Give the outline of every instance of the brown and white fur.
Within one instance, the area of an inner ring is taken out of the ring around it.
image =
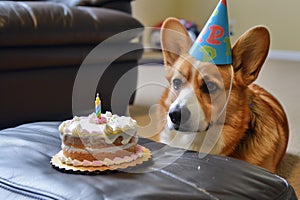
[[[174,146],[191,150],[200,151],[206,141],[205,137],[215,137],[212,142],[206,150],[210,153],[234,157],[265,168],[274,173],[286,151],[288,139],[288,124],[286,115],[280,103],[267,91],[257,85],[253,84],[257,77],[267,56],[270,43],[270,36],[268,30],[262,26],[254,27],[242,35],[233,46],[232,50],[234,74],[230,65],[215,66],[214,64],[197,61],[188,54],[192,42],[186,30],[176,18],[168,18],[163,24],[161,31],[161,41],[165,65],[167,70],[167,79],[170,84],[161,97],[158,115],[161,122],[161,130],[155,140]],[[231,91],[230,86],[231,75],[233,75]]]

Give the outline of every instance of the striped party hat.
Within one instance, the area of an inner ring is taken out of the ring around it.
[[[232,52],[229,34],[229,30],[227,9],[227,5],[226,0],[220,0],[216,8],[197,38],[189,51],[190,55],[196,59],[200,61],[206,62],[210,62],[219,65],[232,64]]]

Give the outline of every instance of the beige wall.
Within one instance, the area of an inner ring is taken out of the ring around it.
[[[300,51],[300,0],[250,0],[228,0],[228,6],[229,18],[235,23],[234,31],[235,35],[232,38],[232,43],[245,31],[251,27],[260,24],[268,26],[271,33],[272,41],[271,48],[275,50],[281,50]],[[183,18],[194,21],[198,24],[199,28],[203,27],[208,18],[218,2],[218,0],[135,0],[133,3],[133,15],[141,21],[146,26],[152,26],[170,16],[174,17]]]
[[[236,36],[241,34],[250,27],[254,26],[258,24],[262,24],[268,26],[271,33],[271,37],[272,41],[271,46],[272,49],[283,50],[289,50],[300,51],[300,0],[252,0],[250,1],[242,0],[236,1],[228,1],[230,12],[230,18],[236,20]]]

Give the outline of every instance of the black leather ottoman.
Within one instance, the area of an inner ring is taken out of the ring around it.
[[[200,158],[197,152],[187,151],[176,160],[178,149],[166,147],[162,144],[153,142],[146,139],[140,139],[139,143],[151,149],[153,153],[153,159],[137,167],[131,168],[127,171],[109,172],[96,175],[83,175],[63,173],[53,168],[50,164],[50,158],[59,151],[61,142],[57,128],[60,122],[42,122],[38,123],[26,124],[18,127],[0,131],[0,199],[83,199],[87,200],[94,199],[183,199],[251,199],[297,199],[293,189],[285,180],[260,168],[248,164],[241,161],[223,157],[207,155]],[[143,173],[136,172],[148,171]]]

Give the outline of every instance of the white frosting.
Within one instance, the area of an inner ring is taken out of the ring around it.
[[[98,118],[95,113],[93,113],[87,117],[75,117],[71,120],[64,121],[59,127],[59,130],[62,136],[66,134],[82,137],[90,137],[92,136],[100,139],[104,139],[106,143],[111,144],[119,137],[123,137],[122,138],[121,144],[127,144],[134,135],[135,137],[137,130],[137,125],[136,121],[129,117],[114,115],[110,112],[105,113],[100,116],[106,119],[106,123],[97,123]]]
[[[107,123],[106,126],[106,132],[110,133],[127,132],[129,133],[127,134],[134,134],[130,131],[133,130],[136,125],[136,121],[129,117],[122,116],[120,117],[116,115],[113,115]]]

